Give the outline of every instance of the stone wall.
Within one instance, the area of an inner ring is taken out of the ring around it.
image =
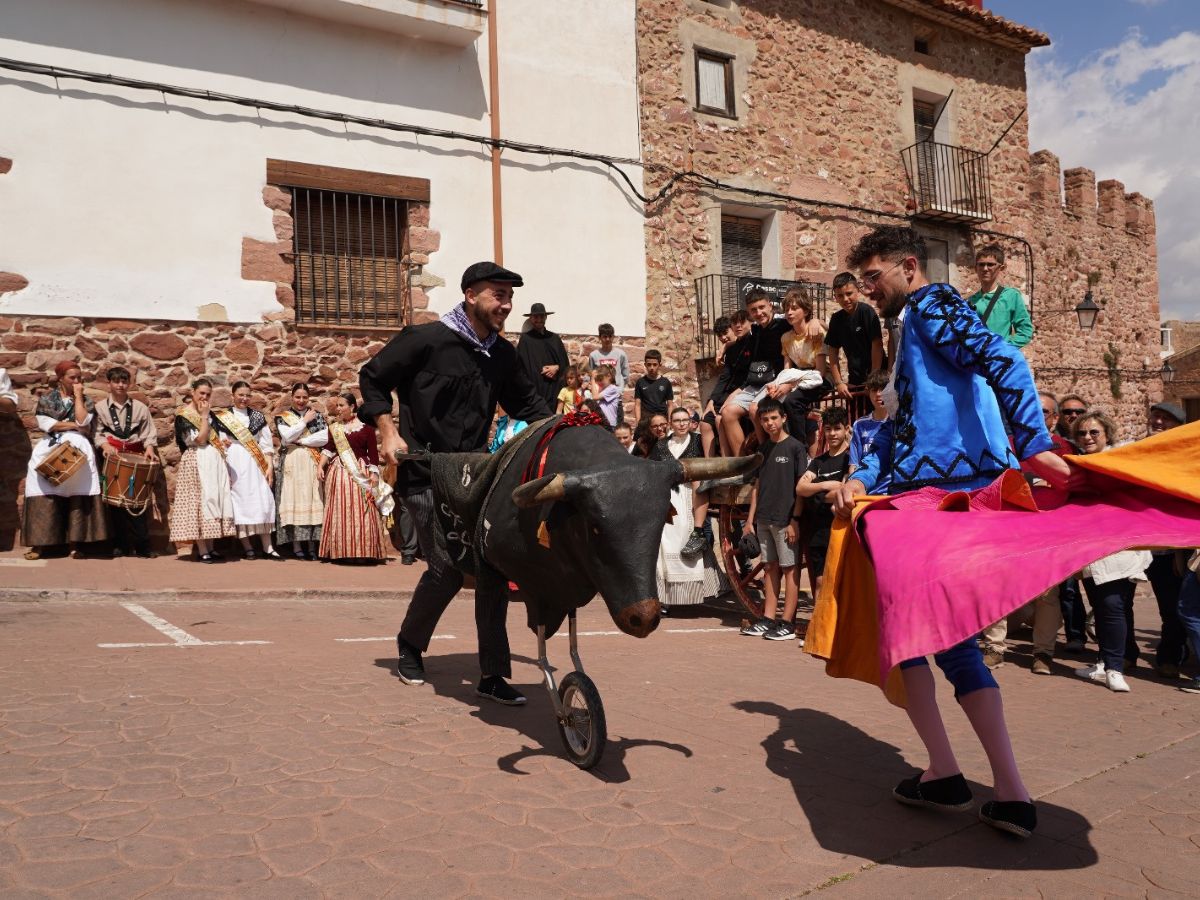
[[[833,201],[903,215],[909,191],[900,151],[913,142],[913,89],[954,95],[946,113],[950,140],[960,146],[987,149],[1014,118],[1018,121],[990,159],[997,230],[1024,229],[1028,167],[1026,119],[1018,116],[1025,104],[1024,54],[907,13],[879,0],[847,0],[837,3],[798,3],[785,0],[744,0],[726,6],[686,0],[643,0],[638,17],[645,192],[652,196],[664,188],[673,171],[694,171],[740,187],[806,198],[814,203],[798,204],[678,183],[647,209],[647,342],[662,349],[666,366],[695,393],[696,314],[694,280],[720,271],[719,207],[744,215],[746,206],[777,219],[779,269],[764,276],[829,281],[842,267],[847,250],[872,222],[892,220],[820,205]],[[737,119],[712,116],[694,110],[692,52],[697,46],[736,54]],[[915,53],[913,36],[919,31],[932,40],[933,56]]]
[[[1037,303],[1035,309],[1036,337],[1026,351],[1040,385],[1057,393],[1078,393],[1094,406],[1114,416],[1124,440],[1145,436],[1147,407],[1162,398],[1155,217],[1152,202],[1138,193],[1127,193],[1118,180],[1097,181],[1089,169],[1070,169],[1060,175],[1059,159],[1046,150],[1032,155],[1030,188],[1031,226],[1028,238],[1034,247]],[[1091,332],[1080,329],[1074,309],[1090,286],[1095,302],[1103,307]]]
[[[390,339],[391,331],[360,332],[300,326],[282,321],[240,325],[226,323],[145,321],[106,319],[0,317],[0,366],[7,369],[19,398],[20,424],[6,416],[0,424],[0,549],[11,545],[12,533],[18,526],[22,485],[32,444],[42,437],[33,415],[38,396],[52,385],[54,364],[65,359],[80,360],[87,394],[97,401],[106,395],[105,373],[110,366],[122,365],[132,372],[131,394],[149,405],[157,428],[160,454],[166,468],[167,500],[173,493],[173,476],[181,453],[174,444],[173,411],[190,397],[190,382],[203,375],[214,381],[214,406],[231,403],[229,386],[240,379],[251,383],[254,407],[279,412],[290,402],[290,387],[297,382],[309,382],[319,401],[329,402],[338,391],[357,390],[359,369]],[[577,362],[600,345],[596,335],[563,335],[572,362]],[[617,343],[629,356],[634,379],[644,371],[642,338],[618,338]],[[628,416],[632,419],[632,379],[625,394]]]
[[[1026,353],[1044,385],[1057,392],[1075,389],[1118,417],[1125,438],[1143,435],[1146,406],[1160,396],[1157,264],[1152,203],[1111,180],[1099,185],[1087,170],[1071,170],[1063,185],[1053,155],[1028,153],[1024,53],[933,22],[879,0],[848,0],[835,4],[750,0],[721,5],[689,0],[646,0],[639,4],[639,48],[646,193],[668,192],[647,207],[647,345],[662,349],[666,371],[696,400],[697,313],[695,279],[721,272],[720,211],[771,218],[778,256],[764,276],[830,282],[858,237],[875,224],[898,221],[866,210],[904,215],[911,198],[900,151],[912,143],[912,92],[954,93],[945,113],[949,143],[985,151],[1015,122],[989,158],[993,218],[975,229],[917,221],[927,235],[947,241],[951,281],[967,294],[978,288],[972,270],[974,248],[996,240],[995,231],[1011,256],[1007,280],[1028,292],[1031,273],[1036,336]],[[696,45],[738,55],[736,120],[695,111],[691,52]],[[800,203],[705,187],[688,180],[666,187],[673,171],[698,172],[739,188],[785,194],[812,202]],[[1094,331],[1081,333],[1073,312],[1093,273],[1095,297],[1106,306]],[[931,55],[914,53],[914,34],[930,39]],[[1120,398],[1112,396],[1106,353],[1113,360]],[[864,211],[838,210],[832,202],[864,207]]]

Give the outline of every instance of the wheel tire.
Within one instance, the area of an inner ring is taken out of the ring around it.
[[[559,686],[559,695],[569,721],[558,721],[558,730],[565,750],[571,761],[581,769],[590,769],[598,763],[604,751],[607,739],[606,721],[600,694],[591,679],[581,672],[573,671],[564,677]]]

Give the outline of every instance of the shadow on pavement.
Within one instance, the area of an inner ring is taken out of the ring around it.
[[[890,795],[896,783],[915,771],[898,749],[827,713],[805,708],[790,709],[769,701],[740,701],[732,704],[739,711],[778,718],[778,728],[762,742],[768,769],[789,782],[810,824],[815,839],[823,849],[901,867],[939,867],[998,868],[1028,871],[1081,869],[1095,864],[1099,857],[1086,841],[1091,823],[1074,811],[1044,802],[1038,802],[1039,830],[1026,842],[998,832],[977,820],[978,805],[990,798],[990,788],[971,782],[977,803],[969,813],[940,813],[901,806]]]
[[[479,697],[474,693],[479,671],[477,655],[462,653],[436,656],[437,671],[428,673],[428,682],[437,695],[473,707],[472,716],[492,726],[507,728],[517,732],[534,743],[520,750],[500,757],[497,761],[498,768],[510,774],[531,774],[518,767],[524,760],[544,756],[567,759],[559,734],[554,708],[543,684],[514,684],[528,697],[528,703],[522,707],[507,707]],[[688,746],[659,740],[615,737],[610,733],[601,761],[585,773],[601,781],[616,784],[628,782],[630,775],[624,761],[628,751],[641,747],[659,747],[675,751],[688,758],[694,755]],[[397,658],[376,658],[374,664],[395,674]],[[514,653],[512,660],[536,667],[537,661]],[[556,678],[560,680],[570,669],[557,669]],[[603,702],[603,684],[598,686]]]

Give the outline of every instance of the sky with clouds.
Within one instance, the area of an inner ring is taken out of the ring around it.
[[[1200,319],[1200,170],[1195,163],[1200,150],[1200,0],[984,0],[988,10],[1049,34],[1053,45],[1032,51],[1027,61],[1031,150],[1048,149],[1058,154],[1064,168],[1083,166],[1095,170],[1098,180],[1114,178],[1155,200],[1158,233],[1162,319]]]

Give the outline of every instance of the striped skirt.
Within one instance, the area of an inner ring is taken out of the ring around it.
[[[365,559],[386,560],[388,556],[387,548],[389,543],[382,519],[374,505],[368,501],[340,461],[336,459],[328,468],[325,483],[325,510],[318,556],[327,559]]]

